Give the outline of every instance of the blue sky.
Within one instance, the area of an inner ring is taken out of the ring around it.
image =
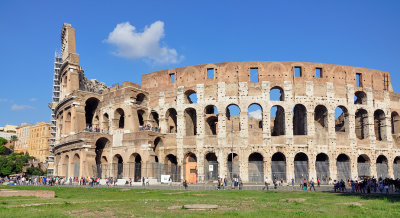
[[[140,83],[141,75],[157,70],[215,62],[260,60],[265,61],[294,61],[317,62],[364,67],[389,71],[392,77],[392,83],[396,92],[400,90],[398,67],[400,56],[400,1],[229,1],[67,1],[16,1],[0,1],[0,55],[2,90],[0,94],[0,126],[25,122],[50,121],[50,111],[46,105],[51,99],[53,60],[54,52],[60,49],[60,32],[63,22],[71,23],[76,29],[77,50],[80,56],[80,63],[87,77],[104,81],[108,86],[125,81]],[[122,30],[131,30],[135,27],[133,37],[141,37],[138,44],[127,42],[121,44],[121,38],[108,36],[115,31],[119,23]],[[118,46],[143,50],[139,52],[121,51]],[[155,38],[148,40],[142,33],[146,28]],[[165,55],[157,55],[162,50]]]

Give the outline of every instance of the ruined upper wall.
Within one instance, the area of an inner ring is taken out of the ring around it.
[[[142,76],[142,87],[150,92],[153,91],[166,91],[175,89],[180,86],[192,87],[198,84],[203,84],[208,85],[215,84],[219,82],[224,82],[228,84],[242,82],[250,82],[250,68],[258,68],[258,77],[259,82],[268,81],[279,84],[285,81],[291,81],[296,84],[303,83],[307,81],[311,81],[315,84],[325,85],[327,82],[331,82],[335,86],[345,86],[349,84],[357,87],[356,74],[361,74],[361,87],[366,88],[371,88],[377,91],[385,91],[393,92],[392,86],[390,80],[390,75],[388,72],[364,68],[320,63],[292,62],[247,61],[243,62],[231,62],[207,64],[157,71]],[[302,67],[302,77],[295,77],[294,72],[294,67]],[[209,79],[207,75],[207,69],[214,68],[214,79]],[[322,78],[316,78],[316,68],[322,68]],[[171,84],[170,79],[170,74],[175,74],[175,82]]]

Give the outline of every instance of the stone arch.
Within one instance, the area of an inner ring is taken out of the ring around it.
[[[99,123],[100,125],[99,117],[96,113],[93,120],[93,128],[95,131],[99,131],[100,126]]]
[[[335,108],[335,132],[349,132],[349,114],[347,108],[341,105]]]
[[[272,126],[271,127],[271,136],[276,136],[285,135],[285,112],[283,107],[279,105],[274,105],[271,109],[270,117]]]
[[[400,117],[398,113],[394,111],[394,112],[391,113],[391,128],[392,134],[395,134],[397,139],[400,132]]]
[[[152,126],[156,128],[156,130],[159,130],[159,115],[156,111],[152,111],[150,114],[150,121]]]
[[[108,113],[104,113],[103,116],[102,129],[105,133],[109,133],[108,132],[110,128],[110,124],[109,117]]]
[[[204,111],[205,115],[205,134],[208,135],[217,135],[218,117],[218,111],[215,105],[209,105],[207,106],[206,106]]]
[[[384,112],[382,112],[384,111],[379,109],[374,112],[374,127],[376,139],[378,141],[382,141],[386,140],[386,117]]]
[[[204,165],[204,169],[205,181],[213,181],[218,179],[218,168],[219,166],[217,157],[215,153],[213,152],[208,152],[205,156]]]
[[[69,171],[70,171],[69,168],[69,157],[70,156],[66,155],[65,154],[63,162],[63,166],[62,167],[64,172],[63,175],[67,178],[72,176]]]
[[[186,108],[184,112],[185,128],[186,137],[187,136],[193,136],[197,135],[197,114],[195,109],[193,108]]]
[[[355,114],[355,132],[358,139],[365,139],[369,136],[368,117],[368,112],[364,109],[358,109]]]
[[[113,158],[113,176],[118,179],[122,179],[123,175],[124,166],[123,163],[123,159],[121,155],[119,154],[115,154]]]
[[[327,108],[323,105],[318,105],[315,107],[314,114],[314,119],[315,123],[319,124],[319,126],[325,129],[329,128],[328,127],[328,112]],[[316,126],[316,131],[318,128],[318,126]]]
[[[336,159],[337,173],[337,180],[342,180],[347,181],[347,179],[351,178],[351,172],[350,163],[351,165],[350,159],[348,155],[342,153],[341,155],[340,153]]]
[[[258,183],[262,183],[264,180],[264,160],[263,156],[259,153],[257,152],[253,152],[255,153],[250,154],[248,160],[248,170],[249,182]]]
[[[141,93],[138,93],[136,96],[136,104],[141,105],[147,102],[147,98],[145,94]]]
[[[227,157],[228,168],[228,172],[231,179],[236,178],[238,178],[240,174],[240,165],[239,158],[238,154],[234,153],[229,153]]]
[[[357,161],[357,167],[358,177],[361,179],[365,178],[369,178],[371,176],[370,167],[371,162],[369,156],[365,154],[362,154],[358,156]]]
[[[226,116],[227,120],[226,127],[226,132],[230,132],[233,131],[239,132],[241,130],[240,121],[240,113],[241,111],[239,106],[235,104],[231,104],[226,107]],[[233,125],[233,130],[232,128]]]
[[[161,137],[156,137],[154,141],[154,145],[153,150],[157,155],[158,153],[159,148],[164,146],[164,143]]]
[[[296,154],[294,158],[294,167],[295,177],[295,181],[298,182],[302,181],[304,179],[308,180],[309,174],[308,169],[309,171],[309,161],[308,157],[305,153],[301,152],[300,152]]]
[[[177,133],[177,113],[175,109],[173,108],[169,108],[166,113],[167,122],[168,128],[167,132],[170,133]]]
[[[327,181],[330,176],[329,165],[329,156],[325,153],[319,153],[316,157],[315,167],[316,171],[316,176],[321,180]]]
[[[307,110],[305,106],[301,104],[296,104],[293,110],[293,135],[307,135]]]
[[[286,181],[286,158],[284,154],[280,152],[277,152],[273,154],[271,160],[271,170],[272,174],[271,176],[271,180],[276,179],[278,180],[282,178],[282,179]]]
[[[102,137],[98,139],[95,144],[95,154],[96,154],[95,158],[96,168],[95,173],[96,171],[96,177],[103,178],[110,175],[106,172],[107,170],[108,165],[105,165],[102,160],[104,156],[103,157],[103,152],[105,148],[110,146],[111,143],[110,142],[107,138],[103,137]]]
[[[114,113],[115,127],[119,129],[123,129],[125,125],[125,113],[123,109],[121,108],[117,108],[119,109],[116,109]]]
[[[137,111],[138,120],[139,122],[139,126],[143,126],[142,127],[145,125],[146,113],[144,110],[140,109],[138,110]]]
[[[185,165],[185,180],[189,183],[196,183],[197,181],[197,158],[195,154],[190,152],[185,155],[184,163]]]
[[[79,154],[75,154],[73,158],[73,163],[74,177],[79,177],[80,173],[80,158]]]
[[[380,178],[384,179],[388,177],[388,160],[385,155],[379,155],[376,161],[376,165],[377,177]]]
[[[91,128],[92,126],[94,115],[100,101],[100,100],[94,97],[90,97],[92,98],[88,98],[85,103],[85,112],[86,126],[87,128]]]
[[[357,91],[356,93],[355,91],[354,100],[354,104],[359,104],[366,105],[367,103],[367,96],[365,92],[361,91]]]
[[[262,131],[263,127],[263,109],[260,104],[256,103],[253,103],[249,105],[248,110],[248,117],[249,131]]]
[[[163,171],[165,175],[170,175],[170,178],[171,176],[173,182],[175,182],[179,181],[180,175],[180,167],[178,167],[177,157],[176,156],[172,154],[167,154],[169,155],[166,155],[164,163],[164,169]]]
[[[142,173],[142,160],[141,155],[137,153],[134,153],[130,155],[129,160],[130,171],[130,175],[134,175],[133,176],[135,182],[140,182],[142,178],[141,179]]]
[[[196,104],[197,102],[197,95],[196,91],[195,91],[191,89],[190,89],[186,91],[185,90],[184,96],[185,94],[185,103],[188,104]]]
[[[274,86],[274,87],[270,89],[270,101],[284,101],[284,91],[281,87],[277,86]]]
[[[71,112],[68,112],[65,119],[65,127],[64,129],[66,134],[70,134],[68,133],[72,132],[72,119]]]
[[[396,179],[400,178],[400,156],[397,156],[394,158],[393,165],[394,179]]]

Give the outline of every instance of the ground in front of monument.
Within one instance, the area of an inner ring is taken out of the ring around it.
[[[23,186],[2,186],[0,189],[11,191],[22,190],[43,190],[56,192],[54,198],[29,196],[13,197],[0,197],[0,217],[66,217],[70,216],[87,217],[138,217],[192,217],[201,216],[224,217],[240,216],[245,217],[275,217],[286,216],[290,217],[307,216],[340,217],[344,216],[359,217],[400,217],[400,195],[396,194],[358,194],[302,191],[267,191],[245,190],[209,190],[205,191],[185,190],[163,190],[119,188],[92,188],[70,187],[45,187]]]

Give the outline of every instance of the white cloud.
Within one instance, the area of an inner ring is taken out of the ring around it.
[[[28,105],[20,105],[14,104],[11,106],[11,110],[15,111],[29,109],[36,109],[32,106]]]
[[[156,64],[167,64],[176,63],[180,62],[183,58],[183,56],[179,56],[176,50],[172,48],[168,48],[167,46],[160,46],[160,40],[165,36],[164,29],[164,22],[160,21],[157,21],[150,25],[150,27],[146,26],[143,32],[137,32],[135,26],[133,26],[128,22],[118,24],[115,28],[109,35],[105,42],[116,45],[118,50],[113,53],[118,56],[134,59],[141,58],[145,58],[149,59]]]
[[[38,100],[37,98],[33,98],[29,99],[30,102],[34,102]]]
[[[262,111],[259,109],[251,112],[249,112],[249,116],[259,120],[262,120]]]

